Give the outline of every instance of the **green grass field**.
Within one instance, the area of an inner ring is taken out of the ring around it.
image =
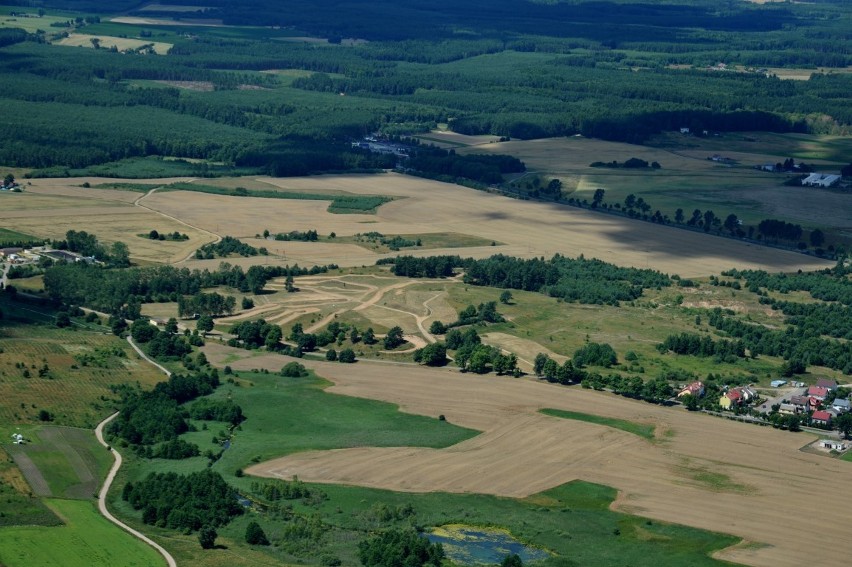
[[[238,193],[235,189],[231,189],[210,185],[191,183],[175,183],[164,188],[163,191],[173,190],[198,192],[222,195],[237,195],[247,197],[305,200],[326,200],[331,201],[327,212],[340,214],[353,213],[372,213],[383,204],[392,200],[391,197],[362,195],[331,195],[242,188]]]
[[[0,246],[6,246],[20,242],[36,242],[41,243],[43,240],[35,236],[16,231],[3,228],[0,228]]]
[[[521,540],[557,554],[543,564],[552,566],[585,565],[593,566],[630,565],[640,566],[719,565],[708,554],[737,542],[736,538],[612,512],[608,507],[616,492],[606,487],[577,481],[522,500],[478,495],[410,494],[356,487],[309,485],[312,490],[327,495],[321,499],[282,501],[289,511],[284,515],[250,513],[219,529],[220,543],[227,547],[200,554],[193,538],[149,526],[140,526],[175,551],[181,564],[194,566],[263,564],[272,560],[286,564],[314,564],[337,557],[345,566],[358,564],[354,544],[377,529],[414,524],[426,527],[452,523],[503,527]],[[253,461],[302,450],[363,446],[447,446],[475,433],[436,420],[401,413],[391,404],[324,393],[324,381],[315,378],[287,379],[274,375],[240,372],[237,385],[225,384],[212,396],[232,399],[243,407],[248,417],[219,461],[212,465],[232,484],[246,491],[256,479],[235,476],[235,470]],[[150,471],[173,471],[185,473],[206,467],[206,459],[198,458],[181,461],[141,461],[129,454],[129,465],[113,492],[111,506],[139,527],[138,512],[133,513],[117,495],[124,482],[146,476]],[[248,521],[259,521],[269,537],[280,543],[277,547],[247,549],[241,542]],[[210,440],[224,425],[208,422],[207,429],[183,436],[205,449],[219,450]],[[316,518],[323,525],[317,538],[291,531],[296,518]],[[414,513],[402,517],[392,512],[410,506]],[[201,430],[205,422],[193,422]]]
[[[655,438],[655,426],[651,425],[638,423],[615,418],[608,418],[596,415],[570,411],[547,408],[540,410],[540,413],[551,416],[566,419],[578,420],[614,428],[639,436],[652,442]]]
[[[120,567],[148,567],[165,564],[163,558],[150,547],[110,523],[100,515],[93,502],[55,499],[50,499],[45,502],[51,510],[64,519],[67,525],[59,527],[18,526],[0,528],[0,562],[9,567],[48,567],[61,565],[65,567]]]

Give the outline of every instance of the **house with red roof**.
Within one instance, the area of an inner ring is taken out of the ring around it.
[[[823,425],[828,426],[831,422],[832,416],[829,412],[821,410],[816,410],[813,414],[811,418],[811,423],[814,425]]]
[[[729,390],[720,397],[719,405],[725,410],[730,410],[743,404],[744,402],[744,396],[737,388]]]
[[[680,398],[687,395],[691,395],[699,398],[703,396],[705,392],[705,388],[703,382],[699,381],[696,381],[685,386],[677,395],[678,398]]]
[[[820,401],[824,401],[829,393],[829,389],[825,387],[819,386],[810,386],[807,391],[807,396],[811,397],[816,398]]]

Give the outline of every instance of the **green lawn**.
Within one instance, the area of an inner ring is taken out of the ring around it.
[[[643,424],[615,418],[610,418],[578,412],[546,408],[539,412],[550,416],[566,419],[578,420],[619,429],[646,439],[650,441],[654,440],[654,434],[655,428],[653,425]]]
[[[94,502],[54,499],[48,499],[46,504],[66,521],[66,525],[59,527],[44,527],[24,526],[0,528],[0,562],[7,567],[50,567],[54,566],[73,567],[120,567],[148,567],[165,564],[163,558],[151,548],[107,521],[99,513]]]
[[[5,246],[21,242],[33,242],[42,243],[42,240],[35,236],[3,228],[0,228],[0,246]]]

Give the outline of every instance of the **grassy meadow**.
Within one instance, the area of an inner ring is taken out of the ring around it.
[[[539,411],[543,414],[564,419],[572,419],[596,424],[614,428],[639,436],[649,441],[653,441],[655,437],[655,426],[633,422],[625,420],[613,418],[608,418],[596,415],[569,411],[546,408]]]
[[[65,525],[58,527],[26,526],[0,527],[0,562],[9,567],[30,567],[60,565],[71,567],[149,567],[164,564],[162,557],[152,548],[110,523],[100,515],[93,501],[49,499],[44,502],[52,512],[63,518]]]

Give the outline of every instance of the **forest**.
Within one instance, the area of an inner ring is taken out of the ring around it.
[[[852,63],[849,45],[850,15],[839,0],[806,5],[733,3],[721,10],[711,1],[662,3],[588,2],[531,3],[518,0],[441,4],[379,0],[359,3],[357,9],[330,1],[292,3],[283,28],[273,27],[283,18],[272,0],[204,2],[199,17],[222,19],[227,24],[268,26],[212,28],[186,26],[180,34],[170,26],[117,24],[100,17],[79,18],[86,34],[149,39],[172,44],[167,54],[151,56],[106,49],[75,49],[53,44],[75,29],[49,28],[31,32],[4,29],[0,41],[0,104],[7,110],[0,164],[38,168],[32,175],[60,175],[71,169],[147,156],[176,156],[276,175],[299,175],[327,171],[369,171],[393,166],[388,157],[352,148],[350,142],[375,131],[390,136],[424,132],[441,123],[460,133],[485,133],[523,139],[579,134],[606,139],[641,143],[656,132],[688,126],[694,130],[845,133],[852,123],[851,76],[843,73],[816,75],[809,81],[784,81],[762,67],[844,67]],[[502,164],[421,153],[408,169],[436,177],[459,176],[485,183],[497,182],[506,170]],[[79,9],[82,16],[137,9],[126,2],[45,0],[45,8]],[[327,44],[283,41],[297,33],[328,39]],[[174,17],[146,10],[145,16]],[[347,37],[370,40],[350,44]],[[721,61],[730,72],[714,68]]]

